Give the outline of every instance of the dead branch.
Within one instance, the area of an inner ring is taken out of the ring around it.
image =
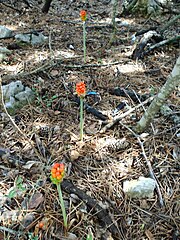
[[[73,183],[68,180],[64,180],[61,184],[63,190],[70,194],[75,194],[85,203],[86,203],[89,209],[93,211],[92,212],[99,220],[102,224],[106,226],[108,230],[112,233],[113,237],[117,238],[118,239],[123,239],[122,236],[122,235],[119,230],[113,222],[108,212],[99,205],[96,200],[95,200],[89,196],[83,191],[75,186]]]
[[[152,180],[153,178],[156,184],[156,188],[159,199],[160,206],[163,207],[164,207],[164,203],[160,189],[160,188],[157,181],[155,176],[150,162],[146,155],[143,143],[140,139],[140,137],[131,129],[125,125],[121,122],[120,123],[120,124],[131,132],[137,139],[142,151],[142,153],[148,167],[150,178],[151,176]]]
[[[9,8],[14,10],[20,14],[22,13],[22,10],[20,10],[10,5],[3,2],[2,3],[3,5]],[[0,1],[0,3],[1,3],[1,2]]]
[[[151,102],[153,99],[153,97],[151,97],[149,98],[143,102],[137,105],[136,107],[132,108],[126,112],[122,114],[115,117],[112,122],[108,123],[105,127],[100,130],[100,133],[104,133],[113,126],[121,120],[127,116],[132,112],[133,112],[137,109],[141,107],[149,102]]]
[[[166,40],[164,40],[158,43],[153,45],[154,46],[150,46],[148,50],[147,50],[142,54],[143,56],[147,55],[150,51],[154,51],[153,50],[163,46],[177,41],[177,43],[180,39],[180,35],[177,35],[177,36],[170,38]]]
[[[5,80],[18,79],[26,77],[31,75],[34,74],[45,71],[49,69],[58,65],[59,65],[65,68],[72,69],[79,69],[95,67],[95,68],[102,67],[108,67],[113,65],[117,65],[124,62],[123,61],[123,60],[116,62],[109,63],[105,64],[93,64],[75,65],[71,65],[63,64],[62,61],[64,60],[60,59],[52,59],[54,60],[46,61],[48,62],[38,68],[35,69],[29,72],[25,72],[14,75],[15,74],[2,76],[2,79]],[[127,58],[126,61],[128,61]]]
[[[149,94],[145,94],[141,95],[137,94],[133,91],[126,89],[118,87],[114,88],[111,88],[109,91],[110,94],[113,94],[117,96],[127,97],[127,96],[135,102],[137,102],[138,104],[139,100],[139,98],[141,102],[146,100],[146,99],[150,97],[150,95]]]
[[[162,29],[160,31],[161,34],[168,28],[174,24],[175,22],[176,24],[176,21],[180,18],[180,14],[176,16],[165,24],[163,28],[162,26]]]

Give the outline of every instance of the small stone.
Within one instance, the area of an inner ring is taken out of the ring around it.
[[[68,240],[77,240],[78,239],[76,235],[72,233],[68,233],[68,237],[67,235]]]
[[[77,160],[79,158],[80,154],[78,151],[74,150],[73,149],[70,153],[70,156],[71,160]]]
[[[4,97],[5,105],[9,113],[13,115],[15,114],[16,110],[28,104],[34,100],[35,96],[33,92],[29,87],[25,87],[22,83],[21,81],[16,81],[2,86]]]
[[[0,26],[0,39],[3,38],[7,38],[12,36],[13,35],[13,31],[9,29],[4,26]]]
[[[50,73],[52,77],[54,77],[58,75],[59,73],[59,71],[57,70],[52,70]]]
[[[154,193],[155,186],[156,184],[154,180],[150,178],[141,177],[140,176],[138,180],[125,181],[123,184],[123,190],[127,196],[128,196],[132,198],[140,198],[138,199],[145,198],[152,198]]]

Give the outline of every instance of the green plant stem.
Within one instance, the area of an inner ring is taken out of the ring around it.
[[[83,21],[83,44],[84,58],[84,63],[86,63],[86,30],[85,25],[86,23],[87,22]]]
[[[63,198],[61,188],[61,186],[59,182],[58,184],[55,185],[57,185],[57,189],[59,196],[60,203],[63,216],[64,225],[65,229],[66,232],[67,228],[67,216],[66,212]]]
[[[83,141],[83,98],[84,97],[80,96],[80,140]]]

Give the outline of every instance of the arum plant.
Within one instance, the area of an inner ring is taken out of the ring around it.
[[[86,26],[87,12],[85,10],[81,10],[80,12],[80,16],[83,23],[83,44],[84,58],[84,63],[86,63]]]
[[[67,220],[67,216],[66,212],[63,198],[61,189],[61,185],[60,184],[63,180],[63,178],[65,174],[65,165],[62,163],[55,163],[52,168],[51,170],[51,174],[50,178],[52,182],[52,183],[56,184],[58,193],[59,195],[59,199],[62,212],[63,216],[63,220],[64,224],[65,232],[67,232],[67,226],[68,228]]]
[[[83,126],[84,122],[83,115],[83,103],[86,91],[86,87],[84,82],[80,82],[76,84],[76,92],[80,99],[80,140],[83,141]]]

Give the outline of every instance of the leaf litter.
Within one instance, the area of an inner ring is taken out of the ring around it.
[[[36,91],[36,102],[18,111],[15,117],[16,124],[21,128],[34,146],[28,144],[7,119],[0,119],[0,137],[1,141],[0,152],[0,237],[5,240],[7,236],[11,239],[74,239],[85,239],[89,232],[93,233],[94,239],[178,239],[179,233],[179,153],[178,149],[179,143],[178,126],[167,116],[158,115],[153,122],[153,128],[147,129],[148,134],[143,138],[146,155],[150,161],[161,190],[165,206],[160,208],[156,191],[152,198],[139,200],[127,198],[124,194],[122,187],[125,180],[137,179],[141,176],[149,177],[149,173],[137,140],[128,130],[118,123],[104,132],[100,133],[106,121],[94,116],[92,112],[85,111],[85,138],[83,144],[79,142],[79,110],[78,103],[74,100],[75,84],[80,81],[84,81],[89,91],[97,91],[102,98],[93,105],[93,98],[87,98],[86,103],[96,109],[111,120],[110,114],[122,101],[127,100],[127,107],[133,108],[137,104],[130,97],[112,95],[110,89],[119,87],[132,90],[139,95],[157,93],[171,71],[177,57],[177,49],[171,46],[156,51],[137,62],[132,60],[128,56],[131,42],[117,44],[103,52],[98,50],[110,39],[111,29],[90,27],[90,23],[108,18],[111,11],[100,1],[90,1],[89,14],[89,28],[87,27],[87,66],[83,66],[82,35],[82,30],[79,20],[79,12],[83,6],[79,1],[53,1],[52,10],[46,15],[42,14],[39,7],[30,8],[21,17],[13,10],[3,6],[1,11],[3,15],[2,24],[14,27],[19,34],[34,29],[43,29],[43,33],[50,38],[49,42],[41,46],[24,45],[13,51],[13,55],[8,62],[2,62],[1,71],[3,75],[3,84],[7,84],[16,78]],[[64,199],[70,225],[69,238],[63,235],[63,218],[57,201],[58,197],[54,187],[49,180],[51,166],[55,162],[64,162],[68,168],[65,180],[62,184]],[[133,22],[134,32],[143,27],[148,29],[154,21],[127,15],[127,20]],[[133,126],[143,114],[143,109],[139,108],[121,120],[126,125]],[[179,112],[179,101],[175,94],[167,101],[173,111]],[[131,32],[124,27],[118,27],[118,39],[130,37]],[[14,39],[2,40],[3,47],[13,43]],[[40,153],[41,159],[37,155],[35,149]],[[15,68],[17,75],[13,72]]]

